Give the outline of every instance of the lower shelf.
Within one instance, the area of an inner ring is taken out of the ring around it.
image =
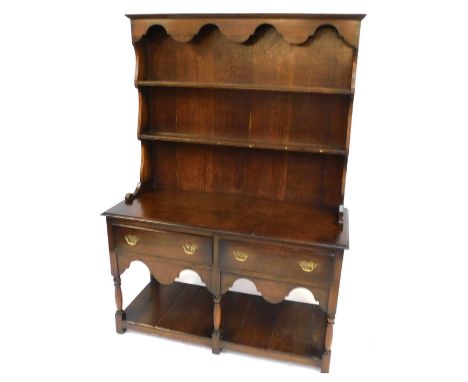
[[[222,317],[222,329],[221,333],[223,344],[231,343],[263,350],[272,353],[287,353],[309,358],[313,357],[320,358],[323,351],[324,337],[326,326],[326,315],[318,306],[304,303],[285,301],[278,304],[272,304],[267,302],[260,296],[229,292],[221,299]]]
[[[170,337],[178,337],[200,343],[211,344],[211,335],[213,328],[212,319],[214,302],[211,293],[202,287],[183,283],[175,282],[169,285],[163,285],[151,281],[140,293],[130,305],[126,308],[124,326],[129,328],[146,332],[152,332]]]
[[[221,335],[223,347],[289,360],[312,364],[314,360],[319,361],[322,355],[326,325],[326,314],[317,306],[298,302],[284,301],[278,304],[269,304],[262,297],[229,291],[221,298],[222,320]],[[151,281],[127,308],[125,312],[124,327],[142,331],[195,342],[210,345],[213,326],[213,296],[206,288],[194,285],[175,282],[166,286]]]

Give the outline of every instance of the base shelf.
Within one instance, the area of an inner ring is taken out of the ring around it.
[[[179,337],[196,342],[211,344],[213,300],[212,295],[203,287],[183,283],[175,282],[169,285],[164,285],[154,282],[150,282],[126,309],[124,326],[132,329],[164,335],[171,337]]]
[[[251,353],[304,363],[314,364],[319,361],[323,352],[324,336],[326,324],[326,314],[317,306],[298,302],[284,301],[278,304],[269,304],[262,297],[229,291],[221,298],[222,318],[221,335],[224,348],[247,351]],[[213,326],[213,296],[205,287],[176,282],[166,285],[150,282],[127,308],[125,312],[124,327],[137,330],[203,344],[210,345]]]

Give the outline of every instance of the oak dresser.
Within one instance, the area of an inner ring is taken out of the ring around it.
[[[141,143],[140,181],[134,192],[126,195],[124,201],[106,211],[111,270],[115,286],[117,333],[131,329],[208,345],[216,355],[223,349],[232,349],[319,366],[324,373],[329,371],[332,338],[344,250],[348,248],[348,212],[343,206],[360,25],[363,15],[130,15],[133,47],[136,53],[135,83],[139,99],[138,138]],[[152,274],[149,283],[124,310],[120,276],[136,260],[144,262]],[[316,304],[284,300],[295,288],[304,288],[314,296]],[[230,291],[237,279],[249,279],[262,296]],[[187,268],[197,273],[204,285],[195,285],[174,281]]]

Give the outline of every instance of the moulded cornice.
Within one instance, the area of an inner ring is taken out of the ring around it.
[[[299,18],[244,18],[241,23],[237,18],[151,18],[153,17],[141,18],[132,19],[132,42],[135,44],[143,37],[152,26],[160,26],[176,41],[183,43],[191,41],[200,31],[206,25],[215,25],[219,30],[227,39],[239,43],[244,43],[254,34],[259,26],[264,25],[271,25],[288,43],[296,45],[302,44],[315,34],[320,27],[327,26],[333,27],[346,44],[356,49],[358,49],[360,20],[354,19],[330,17],[307,18],[303,19]]]

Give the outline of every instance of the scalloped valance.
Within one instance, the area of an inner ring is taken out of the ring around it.
[[[248,17],[240,24],[238,18],[219,17],[203,15],[164,17],[159,18],[151,15],[129,15],[132,25],[132,41],[136,44],[146,33],[150,27],[160,25],[175,40],[183,43],[191,41],[205,25],[215,25],[226,38],[237,43],[244,43],[253,35],[258,27],[265,24],[273,26],[277,31],[288,43],[296,45],[306,42],[309,37],[313,36],[318,29],[323,26],[332,26],[345,42],[356,49],[358,48],[360,19],[355,17],[351,18],[344,16],[340,18],[325,15],[319,18],[290,18],[286,20],[279,17]]]

